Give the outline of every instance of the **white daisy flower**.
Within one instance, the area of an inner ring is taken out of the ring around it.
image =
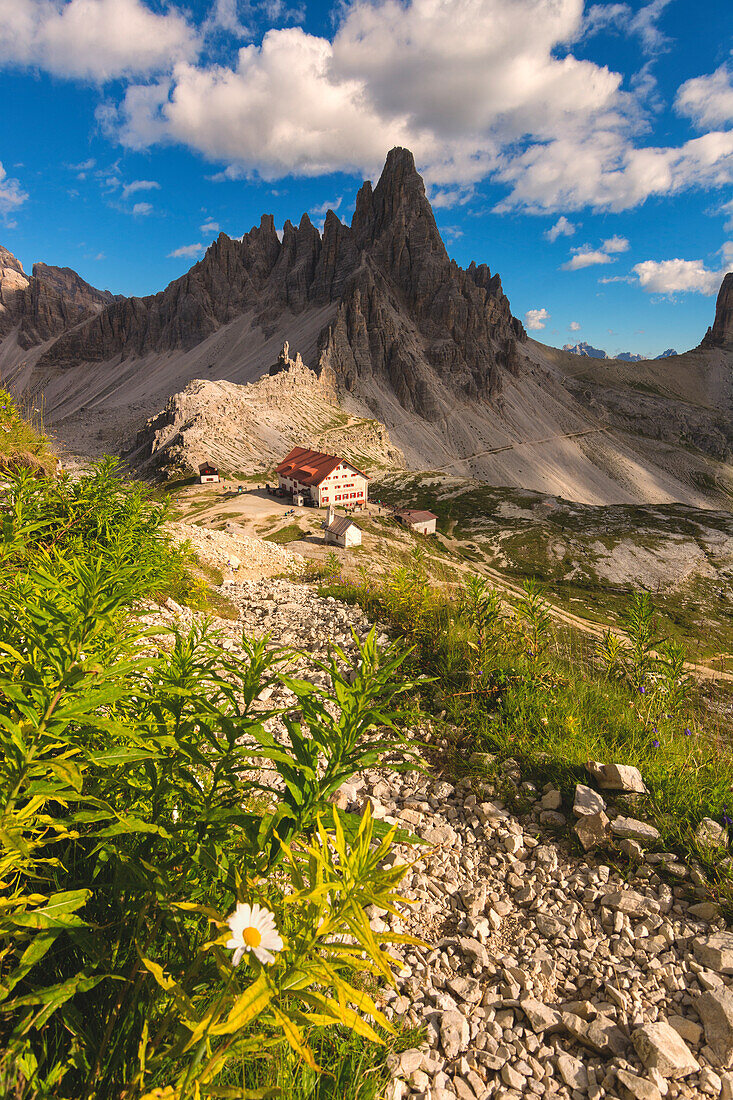
[[[261,963],[268,964],[274,961],[274,953],[283,949],[283,941],[277,931],[273,913],[257,904],[251,906],[245,903],[238,903],[233,913],[226,920],[232,934],[225,947],[234,950],[232,963],[236,968],[246,951],[251,951]]]

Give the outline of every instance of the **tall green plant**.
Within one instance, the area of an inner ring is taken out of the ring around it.
[[[362,911],[367,903],[392,908],[400,872],[380,868],[390,837],[376,847],[369,816],[351,826],[332,816],[329,797],[345,779],[399,743],[397,698],[413,685],[399,673],[405,651],[378,648],[373,632],[361,646],[353,669],[339,650],[321,668],[331,680],[321,689],[290,674],[291,654],[259,640],[243,639],[243,657],[223,653],[209,627],[175,634],[169,652],[156,647],[156,633],[136,627],[131,606],[167,581],[171,550],[159,533],[163,514],[104,466],[83,483],[15,481],[11,487],[0,566],[0,1078],[13,1081],[18,1098],[131,1100],[160,1087],[170,1097],[218,1095],[222,1078],[243,1096],[241,1057],[254,1057],[284,1038],[309,1061],[308,1028],[337,1023],[376,1039],[364,1013],[386,1025],[367,996],[356,996],[347,974],[371,968],[386,978],[391,966]],[[252,951],[237,969],[228,950],[234,912],[259,904],[279,930],[279,951],[265,963]],[[279,716],[258,699],[277,682],[291,688],[300,712],[283,714],[285,736],[276,739],[270,727]]]

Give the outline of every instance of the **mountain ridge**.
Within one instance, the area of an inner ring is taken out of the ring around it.
[[[720,296],[709,345],[663,361],[639,363],[584,358],[531,341],[511,310],[499,277],[483,263],[460,268],[448,255],[410,151],[392,149],[376,186],[364,182],[349,226],[329,210],[321,234],[305,214],[297,225],[286,221],[280,241],[270,214],[238,240],[220,234],[197,264],[154,296],[114,299],[82,282],[63,284],[64,270],[40,267],[36,278],[51,302],[56,288],[61,304],[44,328],[30,323],[44,316],[27,291],[31,279],[9,253],[0,253],[0,369],[8,383],[28,396],[42,395],[50,424],[84,453],[128,448],[141,427],[194,379],[249,385],[269,370],[285,340],[299,353],[318,384],[333,390],[347,415],[383,423],[411,469],[448,469],[498,485],[532,488],[588,503],[679,500],[703,507],[733,494],[733,377],[727,345],[729,295]]]

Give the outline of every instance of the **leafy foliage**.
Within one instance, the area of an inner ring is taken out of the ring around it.
[[[113,465],[105,461],[87,479],[40,480],[18,473],[7,492],[0,571],[0,1075],[20,1098],[83,1099],[246,1095],[244,1063],[267,1057],[284,1041],[317,1073],[309,1032],[336,1025],[375,1043],[391,1028],[358,980],[365,971],[390,980],[389,936],[374,936],[363,910],[369,903],[393,911],[402,869],[383,866],[394,832],[377,839],[370,817],[345,822],[328,800],[345,779],[404,742],[397,729],[399,697],[414,686],[399,673],[405,652],[377,647],[374,632],[361,644],[354,668],[338,649],[322,667],[330,686],[321,689],[291,675],[292,654],[258,639],[242,639],[243,658],[222,652],[210,627],[196,625],[164,646],[130,614],[135,602],[167,587],[183,565],[160,532],[166,511],[148,501],[142,487],[118,482]],[[250,953],[236,970],[227,947],[226,912],[244,900],[272,911],[285,945],[270,967]],[[293,691],[297,709],[280,716],[259,700],[278,681]],[[286,735],[277,740],[270,727],[281,716]]]

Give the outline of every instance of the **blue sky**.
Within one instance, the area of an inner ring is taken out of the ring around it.
[[[474,259],[499,272],[514,311],[538,338],[555,345],[583,339],[612,353],[624,349],[649,355],[696,345],[713,319],[716,288],[733,263],[733,27],[729,0],[664,0],[588,3],[578,0],[350,0],[334,5],[286,0],[216,0],[187,7],[134,0],[0,0],[0,239],[28,268],[37,260],[73,267],[92,284],[128,295],[151,293],[184,272],[220,230],[239,237],[265,212],[296,221],[305,209],[318,224],[328,204],[349,221],[360,181],[377,176],[388,148],[399,143],[414,149],[451,256],[464,265]]]

